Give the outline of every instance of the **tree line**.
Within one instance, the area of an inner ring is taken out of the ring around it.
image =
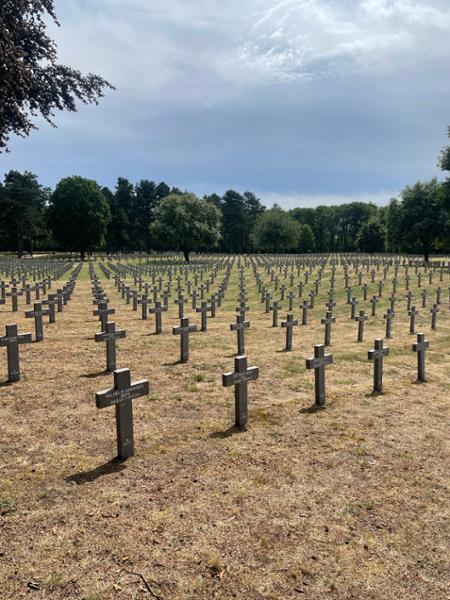
[[[191,251],[212,251],[232,253],[267,252],[273,253],[294,252],[399,252],[422,253],[427,261],[431,252],[444,252],[450,249],[450,145],[441,152],[438,163],[449,176],[442,183],[435,178],[405,187],[398,198],[391,199],[387,206],[379,207],[372,203],[352,202],[335,206],[299,207],[286,211],[277,205],[267,210],[254,193],[229,190],[222,195],[213,194],[198,198],[193,194],[168,185],[144,179],[135,184],[120,176],[113,190],[98,185],[95,181],[76,176],[64,178],[51,190],[41,185],[36,175],[28,172],[9,171],[0,185],[0,251],[15,251],[20,257],[26,252],[49,250],[80,252],[82,256],[92,251],[122,252],[174,250],[183,252],[187,260]]]

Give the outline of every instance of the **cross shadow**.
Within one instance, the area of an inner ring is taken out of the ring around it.
[[[288,350],[285,348],[281,350],[278,350],[275,352],[280,353],[286,353],[294,351],[292,350],[294,349]]]
[[[300,414],[314,414],[322,411],[325,410],[325,405],[319,405],[315,403],[309,407],[306,407],[299,410]]]
[[[416,379],[416,380],[412,382],[415,385],[421,385],[427,383],[428,381],[427,379],[423,380]]]
[[[168,366],[168,367],[172,366],[176,366],[182,364],[186,364],[189,362],[187,361],[178,360],[176,361],[167,363],[163,363],[162,366]]]
[[[5,380],[7,381],[0,382],[0,388],[3,387],[7,387],[13,385],[14,382],[10,382],[9,380]]]
[[[386,393],[383,391],[379,391],[373,390],[369,393],[365,394],[365,397],[369,398],[371,397],[375,397],[382,396]]]
[[[242,355],[237,352],[229,355],[226,355],[225,358],[232,358]]]
[[[105,370],[104,371],[93,373],[88,373],[80,375],[81,378],[86,378],[90,379],[99,377],[110,374],[110,372]]]
[[[215,439],[225,439],[234,435],[244,433],[248,430],[240,428],[239,428],[234,425],[223,431],[217,431],[210,434],[209,435],[210,438]]]
[[[127,467],[119,458],[115,458],[93,469],[65,477],[65,481],[68,483],[74,482],[78,485],[91,482],[102,476],[122,471]]]

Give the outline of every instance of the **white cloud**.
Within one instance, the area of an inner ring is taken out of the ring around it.
[[[245,87],[273,82],[299,80],[371,70],[396,70],[428,57],[448,56],[450,52],[450,4],[440,0],[246,0],[130,0],[93,0],[87,3],[82,0],[61,0],[58,5],[63,28],[57,33],[63,58],[86,69],[99,70],[123,88],[140,92],[147,91],[150,95],[181,91],[194,101],[216,97],[221,99]]]

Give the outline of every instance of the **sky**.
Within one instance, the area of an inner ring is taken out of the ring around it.
[[[275,202],[286,208],[362,200],[384,205],[406,185],[441,174],[436,162],[440,150],[448,141],[446,134],[450,121],[450,1],[442,0],[54,0],[61,27],[50,26],[51,35],[57,40],[60,62],[103,76],[116,87],[96,106],[81,107],[77,113],[57,113],[57,129],[39,121],[39,130],[26,139],[11,139],[9,154],[0,154],[0,173],[12,169],[36,172],[42,183],[53,187],[61,177],[76,174],[96,179],[100,184],[114,187],[118,175],[135,182],[145,177],[200,194],[232,190],[255,192],[268,207]]]

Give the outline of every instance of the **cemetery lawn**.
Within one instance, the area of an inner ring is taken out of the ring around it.
[[[132,380],[148,378],[151,396],[133,401],[136,455],[125,462],[116,461],[114,408],[96,410],[94,393],[112,386],[112,374],[105,374],[105,347],[93,341],[99,325],[93,311],[90,283],[85,265],[71,301],[52,327],[45,323],[45,341],[20,347],[22,381],[6,385],[6,351],[0,348],[0,398],[2,454],[0,478],[0,598],[110,599],[154,598],[162,600],[257,600],[324,599],[354,600],[444,599],[450,597],[450,441],[450,316],[447,298],[448,274],[442,284],[444,293],[436,331],[431,331],[429,309],[419,309],[417,331],[424,331],[431,344],[427,356],[427,383],[416,384],[416,355],[410,351],[415,336],[408,333],[409,319],[404,309],[404,290],[398,290],[399,306],[384,372],[384,394],[372,395],[373,365],[366,358],[375,338],[384,336],[387,289],[378,307],[378,316],[367,321],[364,342],[356,343],[357,323],[350,321],[340,270],[331,351],[335,363],[326,369],[327,403],[324,409],[314,407],[314,374],[305,369],[305,358],[312,357],[314,344],[323,342],[325,286],[309,316],[310,325],[294,329],[293,352],[284,353],[285,329],[272,327],[272,314],[265,314],[250,267],[246,271],[251,329],[245,333],[249,366],[259,366],[260,378],[249,384],[249,428],[245,433],[234,430],[234,388],[222,388],[222,372],[233,370],[237,335],[228,328],[235,320],[239,272],[235,263],[223,305],[208,323],[208,332],[191,334],[189,363],[178,365],[179,339],[171,330],[179,323],[172,295],[169,312],[163,315],[164,334],[155,336],[153,315],[146,321],[119,297],[112,280],[101,279],[115,310],[116,327],[126,329],[127,337],[117,342],[117,366],[131,368]],[[11,314],[9,304],[0,307],[0,332],[7,323],[17,322],[21,333],[35,330],[21,298],[18,313]],[[201,321],[188,304],[187,313],[193,323]],[[280,321],[286,319],[287,301],[280,312]],[[301,318],[296,297],[294,315]],[[357,306],[370,311],[369,301]]]

